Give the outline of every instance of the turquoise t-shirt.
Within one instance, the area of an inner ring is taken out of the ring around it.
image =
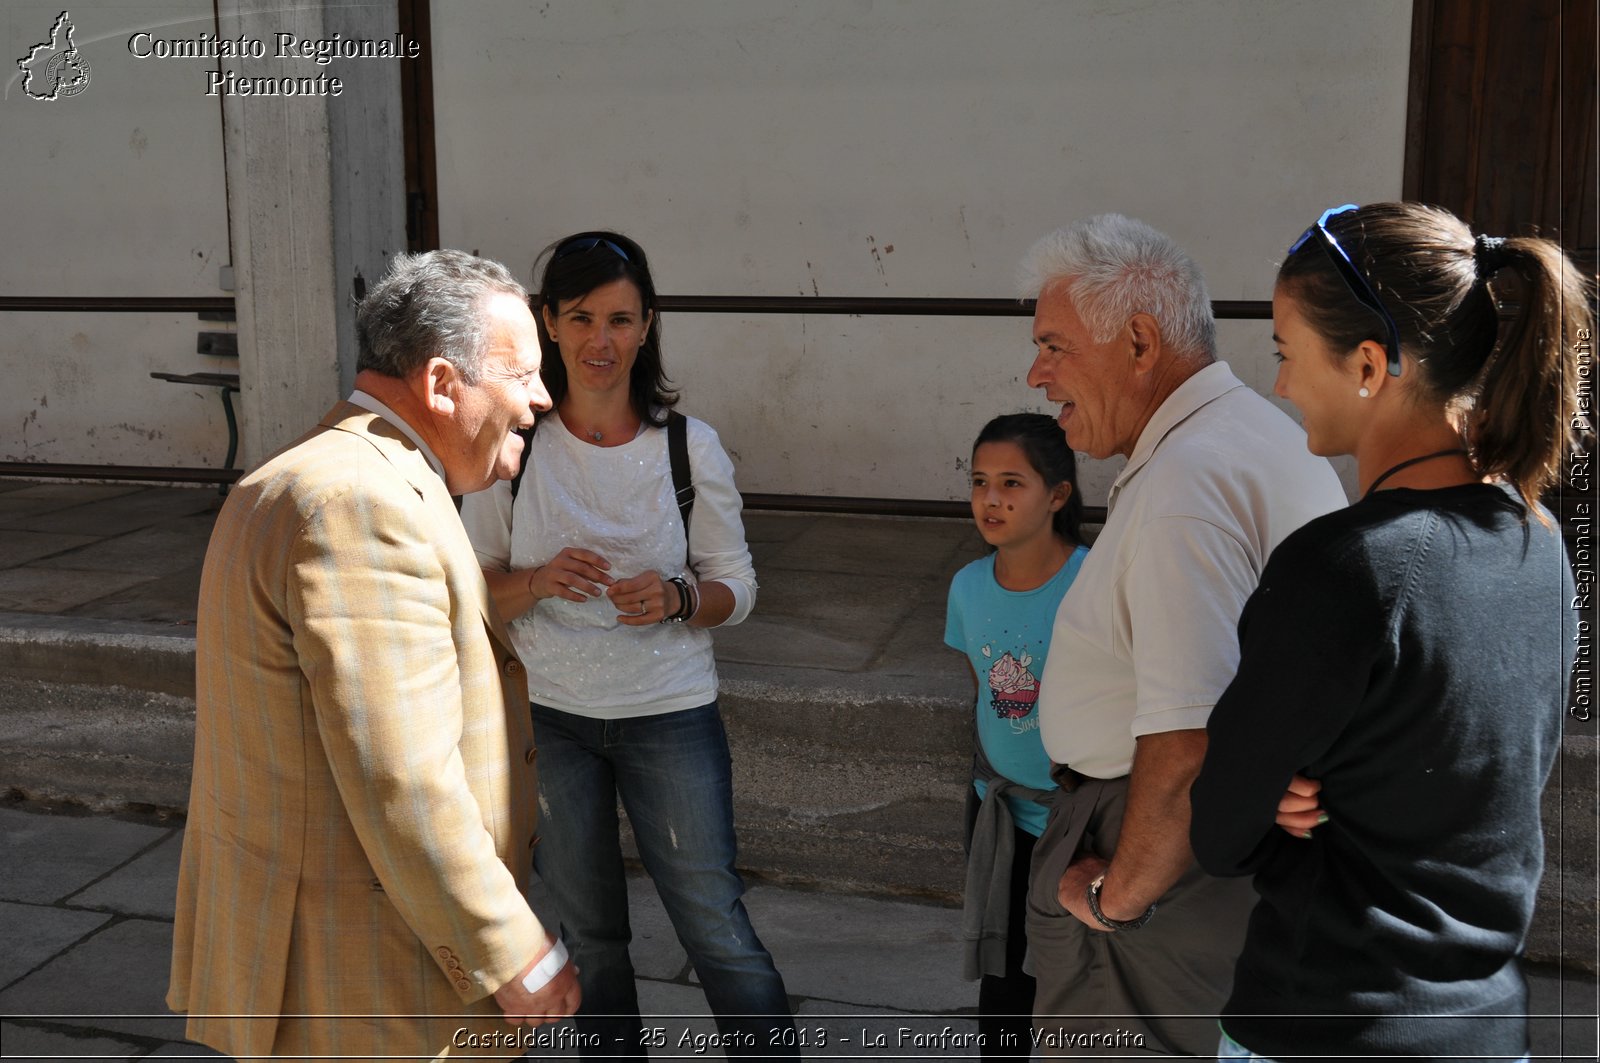
[[[994,575],[995,553],[965,566],[952,580],[948,601],[945,643],[967,654],[978,680],[977,729],[984,753],[995,771],[1011,781],[1040,790],[1053,789],[1049,759],[1042,746],[1037,708],[1039,686],[1058,608],[1087,554],[1087,547],[1079,546],[1053,578],[1034,590],[1017,592],[1001,588]],[[1016,825],[1036,836],[1042,834],[1048,812],[1045,808],[1031,801],[1007,798]],[[975,779],[976,792],[982,797],[987,787]]]

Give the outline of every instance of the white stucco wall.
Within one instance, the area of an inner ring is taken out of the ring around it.
[[[62,8],[60,1],[10,0],[0,7],[0,60],[0,190],[0,292],[13,296],[218,296],[218,268],[229,261],[219,102],[205,96],[201,64],[141,61],[129,54],[126,39],[139,28],[186,36],[215,28],[210,0],[125,3],[109,0],[71,4],[74,42],[90,66],[90,84],[78,95],[47,102],[26,97],[15,61],[48,35]],[[7,383],[0,391],[0,460],[137,465],[221,466],[227,433],[216,389],[189,389],[149,378],[149,372],[237,371],[237,361],[195,354],[196,333],[232,327],[199,321],[194,314],[125,314],[0,313],[0,362]]]
[[[649,248],[666,294],[1011,297],[1014,262],[1040,232],[1097,210],[1123,210],[1171,232],[1201,260],[1217,298],[1266,298],[1281,248],[1327,204],[1394,197],[1400,189],[1410,16],[1406,0],[1119,0],[685,0],[667,5],[635,0],[436,0],[433,56],[442,242],[504,259],[527,278],[534,252],[565,232],[606,224],[628,230]],[[16,295],[214,295],[229,252],[219,99],[203,95],[206,60],[141,61],[128,54],[127,37],[140,28],[185,38],[216,29],[209,0],[96,0],[72,6],[77,42],[94,75],[82,95],[47,103],[24,97],[12,61],[0,70],[0,247],[0,291]],[[737,457],[742,487],[757,491],[923,498],[961,497],[964,457],[975,429],[993,413],[1043,406],[1021,380],[1031,356],[1026,319],[676,316],[664,320],[669,367],[687,395],[685,409],[714,422]],[[182,314],[0,314],[0,460],[173,465],[217,465],[226,438],[217,394],[150,380],[149,371],[232,370],[236,363],[193,353],[195,332],[223,327]],[[1224,347],[1239,374],[1265,392],[1272,378],[1264,323],[1224,324]],[[61,7],[37,0],[0,4],[0,36],[17,56],[47,34]],[[1090,502],[1102,497],[1111,472],[1090,462],[1083,477]]]
[[[1008,297],[1019,255],[1042,232],[1099,210],[1134,214],[1171,233],[1199,259],[1216,299],[1266,299],[1282,249],[1327,205],[1398,197],[1401,183],[1411,10],[1406,0],[1011,0],[687,0],[677,3],[487,0],[434,15],[434,53],[441,241],[505,260],[527,279],[535,252],[566,232],[603,225],[628,231],[649,250],[663,294]],[[1027,319],[678,316],[664,320],[668,366],[687,394],[684,409],[714,422],[735,454],[744,490],[921,498],[962,497],[961,464],[977,426],[994,413],[1042,406],[1021,380],[1031,355]],[[1224,350],[1243,379],[1270,391],[1270,329],[1262,322],[1223,325]],[[1089,462],[1084,476],[1088,500],[1102,501],[1112,468]]]

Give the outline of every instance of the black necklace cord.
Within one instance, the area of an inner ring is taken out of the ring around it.
[[[1398,463],[1390,467],[1376,478],[1363,495],[1363,500],[1371,495],[1385,481],[1397,473],[1409,467],[1428,461],[1443,457],[1454,455],[1468,456],[1468,451],[1463,448],[1449,448],[1409,459]]]

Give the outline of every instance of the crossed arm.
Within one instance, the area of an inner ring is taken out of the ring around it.
[[[1099,898],[1102,913],[1112,920],[1135,920],[1177,881],[1194,859],[1189,840],[1191,817],[1190,788],[1198,775],[1207,747],[1207,736],[1204,730],[1186,730],[1143,736],[1137,742],[1121,836],[1113,861],[1107,861],[1089,853],[1068,866],[1058,886],[1058,900],[1068,911],[1093,930],[1108,930],[1089,911],[1086,895],[1089,884],[1102,873],[1106,876]],[[1308,838],[1313,829],[1328,820],[1320,806],[1320,782],[1295,774],[1279,803],[1275,823],[1294,838]]]

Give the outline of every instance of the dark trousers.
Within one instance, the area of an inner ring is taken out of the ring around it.
[[[1250,878],[1222,879],[1207,876],[1193,863],[1161,900],[1155,917],[1141,930],[1107,934],[1085,927],[1058,902],[1057,887],[1064,870],[1076,856],[1089,851],[1109,861],[1120,838],[1128,779],[1083,780],[1074,791],[1059,796],[1035,851],[1027,914],[1032,968],[1037,977],[1035,1026],[1042,1032],[1042,1057],[1116,1058],[1133,1048],[1212,1059],[1217,1041],[1217,1015],[1230,990],[1234,965],[1255,898]],[[1116,1049],[1109,1057],[1096,1049]]]
[[[1009,892],[1010,901],[1006,949],[1006,974],[985,976],[980,980],[978,1029],[982,1038],[981,1053],[983,1059],[1027,1061],[1030,1054],[1032,1018],[1036,980],[1022,969],[1027,951],[1026,919],[1030,861],[1037,838],[1020,828],[1014,828],[1014,846]]]

